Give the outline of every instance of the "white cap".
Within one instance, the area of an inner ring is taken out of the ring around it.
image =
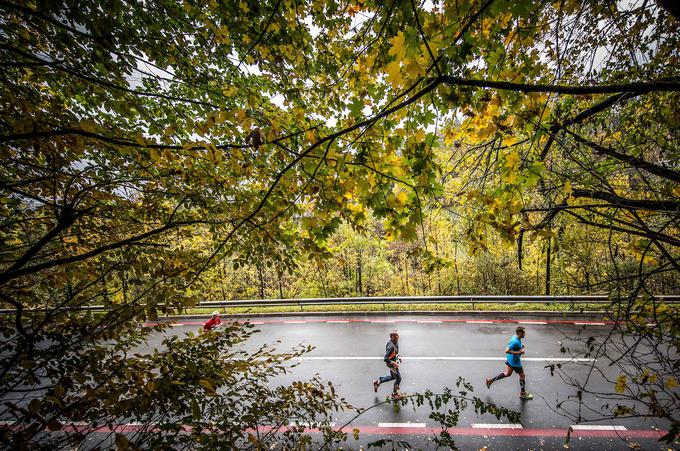
[[[214,316],[218,316],[220,315],[219,311],[215,311],[211,314]]]

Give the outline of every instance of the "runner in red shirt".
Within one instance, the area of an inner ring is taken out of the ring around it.
[[[218,311],[214,311],[211,318],[205,323],[203,327],[204,331],[208,331],[221,324],[220,314]]]

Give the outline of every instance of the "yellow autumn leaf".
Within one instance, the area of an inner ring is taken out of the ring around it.
[[[411,58],[407,58],[404,63],[404,68],[406,73],[409,78],[413,79],[417,78],[425,73],[425,71],[420,65],[417,60]]]
[[[517,180],[517,172],[514,170],[510,170],[504,177],[504,181],[509,184],[514,184]]]
[[[156,149],[153,149],[153,148],[149,150],[149,154],[152,162],[157,162],[160,158],[160,156]]]
[[[615,387],[615,391],[620,394],[624,392],[627,386],[627,376],[625,375],[619,375],[616,382]]]
[[[391,47],[387,54],[391,55],[396,57],[396,61],[401,61],[405,56],[406,51],[405,46],[405,38],[404,33],[400,31],[397,35],[390,39]]]
[[[393,62],[388,64],[385,69],[387,73],[387,82],[391,84],[394,89],[399,89],[403,83],[403,79],[401,74],[400,65],[401,64],[399,60]]]
[[[142,135],[140,134],[142,133],[138,133],[135,137],[135,142],[141,146],[145,146],[147,145],[146,141]]]
[[[667,389],[671,390],[679,386],[678,380],[674,377],[669,377],[665,382],[665,384],[664,384]]]
[[[246,110],[240,109],[235,113],[235,119],[236,117],[237,121],[242,122],[247,116]]]
[[[520,158],[519,153],[519,151],[515,149],[515,150],[511,151],[506,157],[507,167],[512,170],[514,170],[519,167]]]
[[[401,206],[405,205],[408,199],[408,194],[404,191],[399,191],[396,195],[397,202],[398,202],[400,206]]]

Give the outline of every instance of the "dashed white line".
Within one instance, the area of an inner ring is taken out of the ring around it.
[[[573,425],[570,427],[574,430],[606,430],[623,431],[627,430],[625,426],[613,425]]]
[[[442,323],[442,321],[432,320],[420,320],[416,322],[419,323],[431,324],[435,323]]]
[[[393,323],[396,321],[392,320],[372,320],[369,322],[374,323]]]
[[[425,361],[430,360],[461,361],[505,361],[505,357],[488,357],[466,356],[411,356],[413,357],[402,356],[401,360],[421,360]],[[374,356],[302,356],[291,359],[293,360],[302,361],[335,360],[382,360],[384,357]],[[522,361],[551,362],[592,362],[596,360],[592,358],[555,358],[551,357],[537,358],[530,358],[522,358]]]
[[[606,324],[602,322],[575,322],[572,324],[579,325],[586,325],[601,326],[605,326]]]
[[[519,324],[523,324],[540,325],[547,325],[547,322],[543,321],[518,321]]]
[[[326,323],[349,323],[349,321],[347,320],[327,320]]]
[[[523,428],[522,424],[471,424],[472,428],[497,429],[523,429]]]
[[[380,423],[379,422],[378,427],[385,428],[424,428],[426,427],[426,423],[412,423],[408,422],[406,423]]]
[[[493,324],[493,321],[479,320],[467,320],[466,323],[473,324]]]

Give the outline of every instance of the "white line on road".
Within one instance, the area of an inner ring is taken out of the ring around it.
[[[442,321],[432,320],[420,320],[416,322],[419,323],[442,323]]]
[[[493,357],[459,356],[414,356],[412,357],[401,357],[402,360],[438,360],[461,361],[505,361],[505,357]],[[375,356],[304,356],[291,359],[294,360],[303,361],[326,360],[383,360],[383,357]],[[555,358],[548,357],[544,358],[522,358],[523,361],[552,362],[592,362],[596,359],[588,358]]]
[[[349,323],[349,321],[347,320],[327,320],[326,323]]]
[[[372,320],[369,322],[374,323],[393,323],[396,321],[392,320]]]
[[[491,324],[495,323],[493,321],[479,320],[469,320],[465,322],[471,324]]]
[[[505,429],[523,429],[523,426],[520,424],[472,424],[472,428]]]
[[[611,425],[573,425],[570,427],[574,430],[609,430],[622,431],[627,430],[625,426]]]
[[[606,326],[606,324],[602,322],[574,322],[575,325],[584,325],[601,326]]]
[[[518,321],[519,324],[523,324],[540,325],[547,325],[547,322],[543,321]]]
[[[412,423],[408,422],[406,423],[380,423],[379,422],[378,427],[385,428],[424,428],[426,427],[426,423]]]

